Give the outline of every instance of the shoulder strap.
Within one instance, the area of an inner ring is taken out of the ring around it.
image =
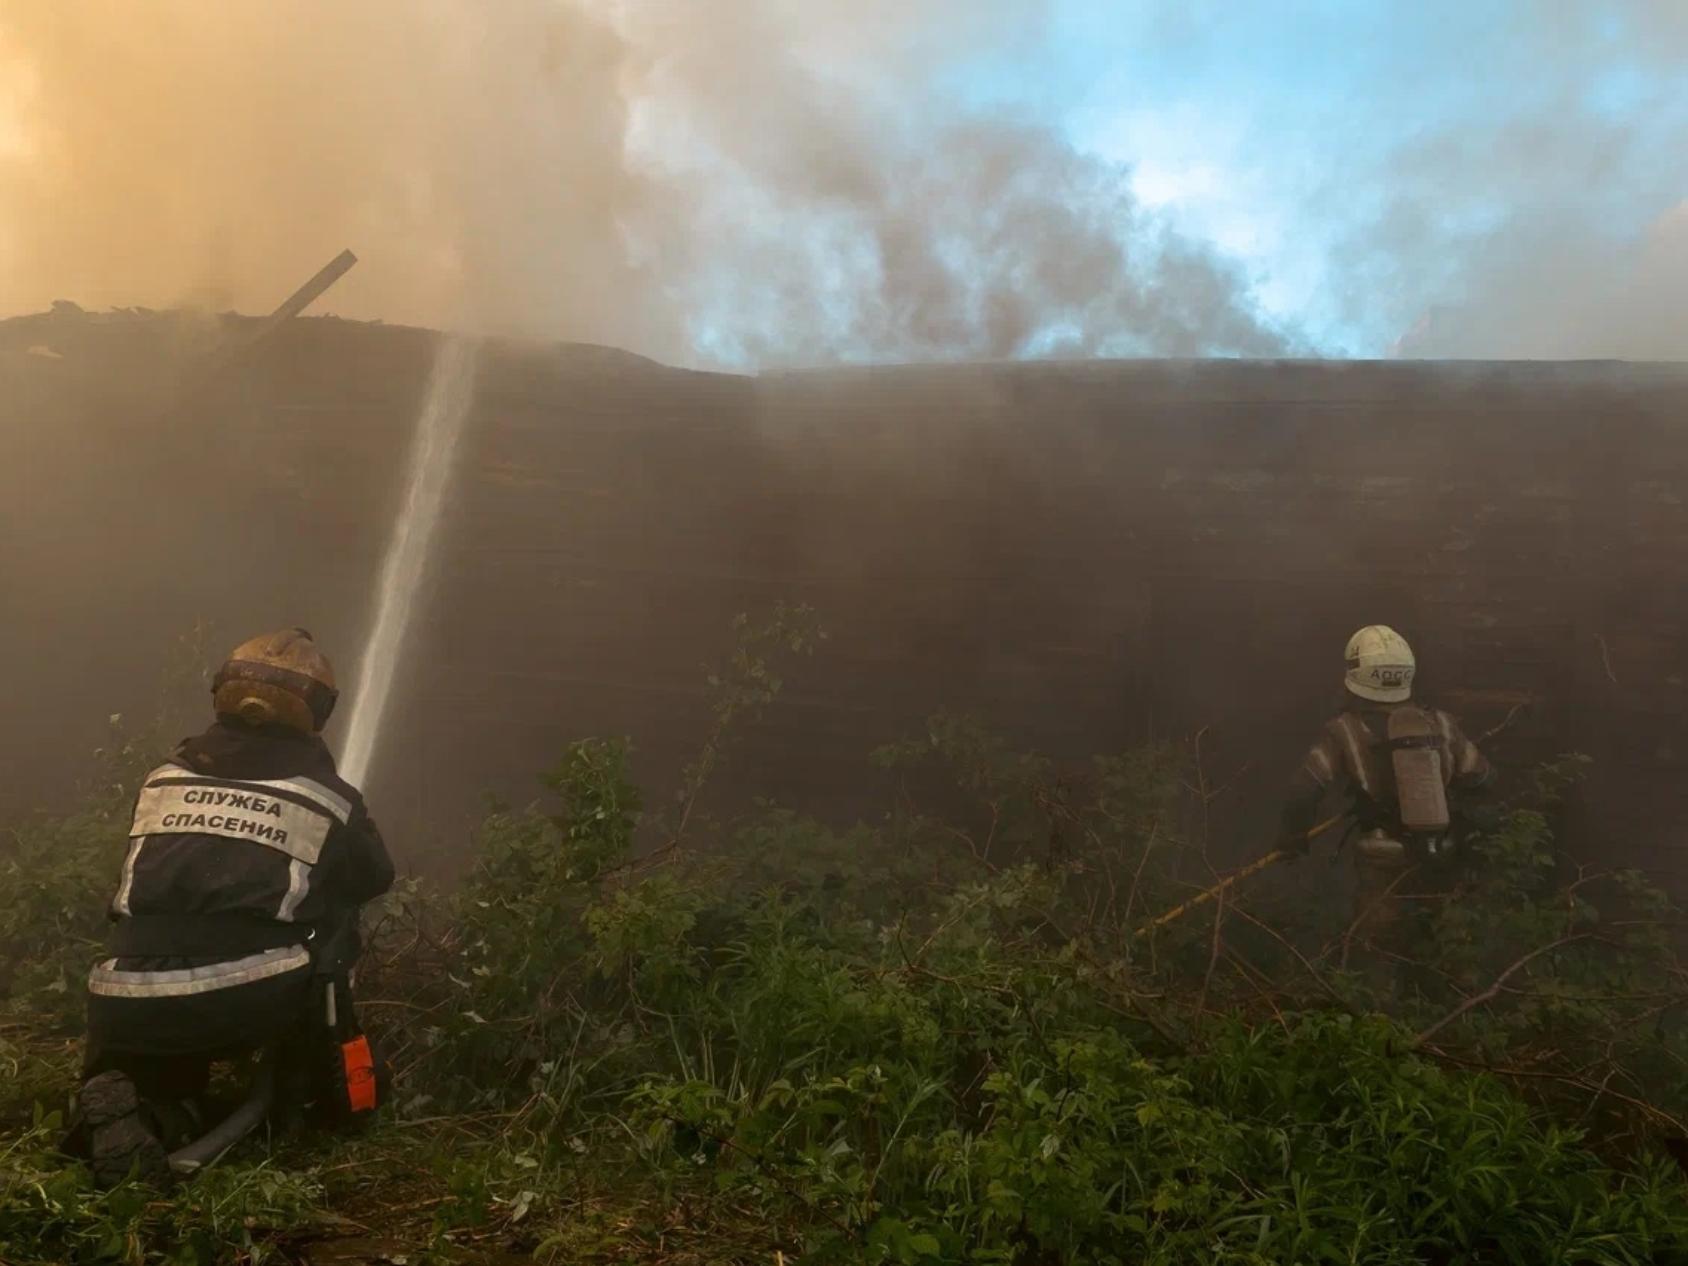
[[[1415,748],[1440,747],[1443,737],[1436,718],[1423,709],[1416,706],[1402,706],[1389,713],[1386,746],[1391,751]]]
[[[1368,797],[1375,797],[1378,793],[1369,759],[1369,753],[1378,741],[1357,712],[1345,711],[1328,722],[1327,731],[1334,739],[1348,773],[1358,789]]]

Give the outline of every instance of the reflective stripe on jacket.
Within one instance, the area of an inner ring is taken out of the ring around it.
[[[148,925],[150,943],[140,958],[111,957],[93,970],[88,987],[96,996],[129,998],[182,996],[237,986],[310,966],[304,947],[316,923],[339,918],[388,889],[394,874],[383,842],[357,790],[338,777],[331,754],[319,739],[259,730],[221,721],[212,730],[183,744],[169,762],[148,774],[137,798],[129,846],[110,911],[115,920]],[[223,953],[206,957],[205,930],[210,926]],[[172,945],[176,925],[183,929],[181,945]],[[295,941],[277,927],[299,929]]]

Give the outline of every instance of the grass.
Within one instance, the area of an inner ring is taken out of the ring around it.
[[[1640,875],[1583,873],[1562,863],[1550,832],[1553,800],[1575,761],[1541,772],[1419,914],[1397,992],[1382,995],[1344,960],[1346,940],[1280,927],[1232,899],[1143,938],[1136,931],[1189,892],[1176,877],[1202,842],[1178,837],[1190,773],[1177,749],[1137,749],[1073,769],[1008,749],[966,719],[946,716],[875,755],[879,767],[909,776],[878,821],[841,830],[771,805],[726,824],[700,819],[697,793],[780,683],[775,666],[818,640],[806,612],[743,626],[741,651],[716,675],[717,718],[679,792],[649,811],[624,740],[582,740],[541,777],[543,800],[490,809],[477,834],[475,870],[454,894],[406,886],[370,913],[362,1012],[397,1070],[395,1104],[359,1137],[260,1140],[168,1198],[130,1185],[101,1193],[51,1149],[76,1059],[70,971],[99,920],[78,898],[119,849],[127,802],[115,789],[74,817],[21,824],[0,864],[0,943],[14,963],[0,1012],[0,1261],[217,1262],[289,1261],[771,1263],[1652,1263],[1688,1261],[1688,1187],[1659,1144],[1682,1133],[1685,979],[1672,954],[1673,909]],[[923,809],[906,790],[942,776],[944,813]]]

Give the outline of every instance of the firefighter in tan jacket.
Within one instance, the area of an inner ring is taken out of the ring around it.
[[[1449,713],[1411,701],[1416,662],[1408,642],[1388,626],[1372,625],[1355,632],[1346,649],[1347,708],[1327,723],[1298,770],[1282,818],[1280,846],[1303,853],[1320,803],[1331,791],[1350,797],[1356,871],[1354,920],[1360,940],[1385,953],[1392,952],[1402,904],[1397,898],[1408,871],[1426,860],[1445,858],[1454,847],[1452,802],[1460,802],[1492,783],[1492,766]]]

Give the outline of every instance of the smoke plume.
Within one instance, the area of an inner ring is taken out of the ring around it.
[[[1380,168],[1361,181],[1385,192],[1380,208],[1335,251],[1331,271],[1345,280],[1354,310],[1369,309],[1403,332],[1394,349],[1402,354],[1427,357],[1688,359],[1688,99],[1688,9],[1676,0],[1636,0],[1628,5],[1565,5],[1549,23],[1529,4],[1495,21],[1505,37],[1482,49],[1487,93],[1451,125],[1425,129],[1385,153]]]
[[[1081,154],[1049,127],[945,103],[944,72],[969,49],[1022,39],[1039,22],[1037,3],[810,0],[598,0],[289,0],[216,5],[193,0],[0,0],[0,309],[22,312],[64,296],[82,303],[268,308],[343,245],[364,258],[323,304],[342,315],[620,345],[676,362],[745,364],[1100,353],[1279,354],[1295,342],[1257,313],[1245,277],[1202,243],[1180,235],[1133,200],[1125,168]]]

